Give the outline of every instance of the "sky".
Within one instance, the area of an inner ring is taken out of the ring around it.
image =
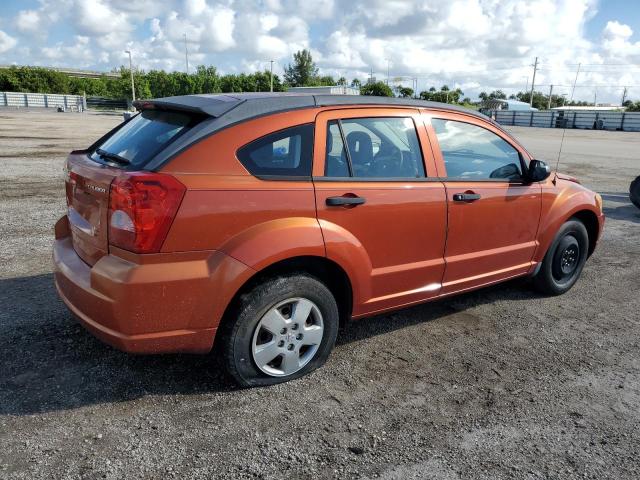
[[[185,33],[190,69],[199,64],[214,65],[223,73],[249,72],[269,68],[269,61],[274,60],[274,71],[280,75],[296,51],[308,47],[322,74],[367,80],[371,71],[378,80],[388,80],[410,86],[416,77],[419,90],[444,84],[462,89],[465,95],[475,100],[479,92],[501,89],[508,94],[523,90],[531,81],[535,56],[540,59],[535,88],[547,93],[553,83],[553,92],[580,100],[620,103],[626,85],[628,98],[640,101],[640,0],[242,0],[4,0],[0,22],[0,64],[38,65],[107,71],[129,63],[125,50],[132,50],[134,67],[144,69],[185,70]],[[582,64],[575,91],[573,87],[578,62]]]

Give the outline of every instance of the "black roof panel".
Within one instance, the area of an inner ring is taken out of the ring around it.
[[[454,111],[473,115],[486,119],[484,115],[478,112],[454,105],[414,99],[353,95],[339,95],[311,94],[299,92],[282,93],[258,92],[250,93],[205,94],[177,96],[148,100],[137,101],[133,104],[141,110],[150,107],[185,110],[201,113],[218,119],[225,116],[234,117],[224,124],[235,123],[260,116],[294,109],[346,105],[370,105],[420,107]]]

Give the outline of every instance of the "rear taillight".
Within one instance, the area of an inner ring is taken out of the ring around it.
[[[67,206],[71,206],[76,184],[77,184],[78,176],[75,172],[71,171],[67,161],[64,166],[63,171],[65,179],[65,186]]]
[[[146,172],[128,172],[117,177],[111,182],[109,204],[109,243],[114,246],[137,253],[155,253],[159,252],[182,200],[186,189],[184,185],[172,176],[158,173]]]

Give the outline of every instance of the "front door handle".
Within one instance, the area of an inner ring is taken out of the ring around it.
[[[453,201],[460,202],[472,202],[480,199],[481,195],[473,193],[457,193],[453,195]]]
[[[326,206],[355,206],[360,205],[365,203],[365,198],[360,197],[356,196],[340,196],[336,197],[330,197],[326,198]]]

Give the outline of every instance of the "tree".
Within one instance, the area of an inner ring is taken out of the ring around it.
[[[343,76],[341,77],[340,77],[336,83],[336,85],[343,86],[347,86],[347,81],[345,77]]]
[[[308,82],[307,86],[331,86],[336,85],[336,81],[333,77],[329,75],[324,75],[326,76],[318,76],[312,77],[312,79]]]
[[[312,58],[310,51],[306,49],[295,53],[293,65],[290,64],[285,67],[285,72],[284,76],[285,82],[291,86],[309,86],[318,73],[318,69]]]
[[[458,88],[454,90],[450,90],[447,85],[443,85],[440,91],[436,91],[435,87],[431,87],[428,91],[424,91],[420,92],[420,98],[424,100],[439,102],[444,103],[460,103],[460,98],[465,94]]]
[[[533,107],[544,111],[549,105],[549,96],[539,91],[535,91],[533,97]],[[552,95],[550,104],[551,108],[562,106],[564,105],[564,100],[562,96],[558,95]],[[531,92],[518,92],[516,95],[517,100],[524,102],[529,103],[531,96]],[[577,105],[582,104],[586,105],[586,102],[571,102],[566,105]]]
[[[630,102],[626,108],[626,111],[631,112],[639,112],[640,110],[640,101],[634,103],[632,102]]]
[[[414,95],[414,91],[412,88],[408,87],[404,87],[400,85],[395,88],[396,91],[399,97],[406,98],[412,98]]]
[[[382,82],[378,82],[374,83],[369,83],[361,87],[360,91],[362,95],[373,96],[378,96],[393,97],[393,93],[390,87],[386,83]]]
[[[362,84],[362,83],[359,79],[355,78],[356,79],[353,79],[351,83],[351,87],[357,88],[361,88]]]

